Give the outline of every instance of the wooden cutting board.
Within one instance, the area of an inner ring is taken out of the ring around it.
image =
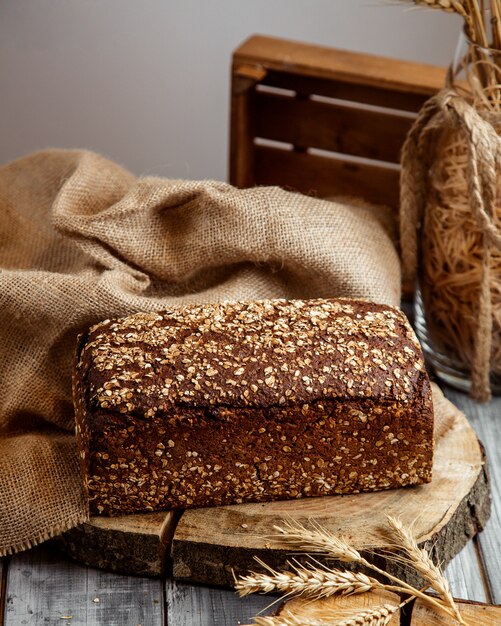
[[[85,564],[128,574],[159,575],[165,573],[170,548],[175,579],[232,587],[234,572],[238,574],[257,567],[253,557],[258,556],[273,567],[282,568],[290,556],[289,549],[268,538],[276,533],[272,527],[287,517],[307,523],[311,517],[332,532],[342,534],[357,548],[363,551],[386,546],[382,531],[387,515],[399,516],[406,525],[412,525],[419,542],[432,550],[433,556],[445,566],[486,523],[490,512],[490,498],[484,454],[474,432],[464,415],[434,386],[434,400],[436,417],[434,473],[432,482],[427,485],[349,496],[338,496],[189,510],[182,513],[163,512],[112,518],[96,517],[63,535],[60,541],[69,555]],[[409,572],[401,572],[381,558],[380,565],[405,577],[414,584],[421,583]]]

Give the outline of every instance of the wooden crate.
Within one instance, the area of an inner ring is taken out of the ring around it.
[[[230,180],[235,186],[276,185],[321,197],[341,194],[358,196],[377,204],[385,204],[398,209],[399,155],[405,136],[423,103],[445,84],[445,69],[437,67],[311,45],[263,36],[252,36],[233,53],[230,158]]]

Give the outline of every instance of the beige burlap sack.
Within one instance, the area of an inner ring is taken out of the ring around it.
[[[76,335],[98,320],[185,303],[276,297],[303,297],[359,296],[398,305],[400,293],[400,263],[389,236],[374,215],[366,208],[331,203],[272,188],[239,190],[220,182],[189,182],[150,178],[140,179],[94,153],[74,151],[45,151],[0,168],[0,556],[25,549],[77,525],[88,517],[77,464],[70,382]]]

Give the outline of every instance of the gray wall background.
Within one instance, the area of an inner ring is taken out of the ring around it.
[[[126,166],[138,174],[198,179],[227,177],[229,98],[229,70],[231,51],[252,33],[275,35],[330,46],[443,65],[448,64],[453,55],[460,27],[458,17],[431,10],[416,10],[408,3],[379,0],[3,0],[0,5],[0,164],[44,147],[82,147],[98,151]]]

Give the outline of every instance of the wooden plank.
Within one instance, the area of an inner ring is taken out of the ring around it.
[[[244,598],[239,598],[235,592],[221,589],[188,585],[167,580],[165,589],[167,624],[171,626],[233,626],[250,622],[252,617],[256,615],[277,599],[276,597],[264,596],[255,594]]]
[[[284,603],[279,608],[277,615],[287,618],[290,612],[296,618],[308,620],[326,620],[329,616],[329,624],[337,620],[348,620],[362,611],[381,609],[384,605],[399,606],[400,598],[396,594],[386,591],[372,591],[364,594],[340,597],[334,597],[314,601],[297,597]],[[400,622],[400,610],[396,610],[388,623],[388,626],[398,626]]]
[[[56,540],[64,552],[76,560],[88,565],[119,573],[132,573],[136,575],[158,576],[165,573],[167,565],[167,555],[176,524],[180,514],[174,511],[130,515],[115,517],[91,517],[89,521],[65,533]]]
[[[364,551],[385,547],[387,538],[380,530],[385,527],[387,514],[399,516],[406,525],[412,525],[419,543],[431,549],[435,559],[446,564],[462,549],[472,535],[485,523],[489,513],[489,495],[483,457],[475,435],[462,414],[442,396],[439,390],[434,388],[436,420],[436,445],[433,481],[428,485],[348,496],[333,496],[190,510],[184,513],[175,531],[172,550],[174,578],[231,586],[233,582],[232,570],[239,574],[255,566],[253,555],[258,556],[273,567],[282,568],[290,555],[290,546],[269,538],[277,533],[273,527],[287,517],[306,523],[312,517],[331,532],[349,537],[354,546]],[[398,568],[398,573],[417,585],[423,583],[410,568]],[[381,555],[381,564],[395,573],[395,564]]]
[[[475,540],[467,543],[463,549],[451,562],[445,570],[445,574],[448,580],[454,597],[482,602],[486,602],[490,599],[488,590],[485,589],[483,573],[480,568],[476,544]]]
[[[242,66],[232,73],[231,94],[230,131],[229,172],[231,183],[239,187],[248,187],[254,185],[254,145],[253,140],[255,135],[254,126],[254,110],[255,86],[258,81],[264,77],[266,73],[258,68],[250,68],[246,66]]]
[[[260,65],[266,69],[324,78],[332,80],[371,86],[409,93],[415,93],[430,96],[444,86],[446,69],[434,66],[398,60],[378,56],[346,51],[294,41],[259,35],[251,37],[235,50],[233,57],[236,64]]]
[[[385,89],[379,86],[350,83],[337,80],[324,79],[312,76],[305,76],[289,73],[269,70],[261,83],[262,85],[284,89],[303,94],[322,96],[334,99],[345,100],[358,103],[413,113],[417,113],[433,93],[425,95]]]
[[[493,606],[462,602],[457,602],[460,613],[467,623],[477,626],[501,626],[501,606]],[[429,608],[422,603],[419,599],[415,604],[412,615],[411,626],[451,626],[453,622],[450,618]]]
[[[386,205],[396,209],[398,205],[398,192],[399,170],[359,162],[355,163],[307,153],[300,153],[268,146],[258,145],[256,149],[256,185],[277,185],[307,194],[323,197],[338,195],[361,197],[369,202]]]
[[[307,99],[301,99],[258,91],[255,98],[256,106],[256,136],[301,146],[331,151],[373,159],[398,163],[403,142],[413,122],[410,118],[392,114],[365,110]]]
[[[0,560],[0,626],[4,626],[5,611],[6,605],[6,584],[8,565],[8,560],[4,558]]]
[[[476,431],[485,448],[490,470],[492,498],[492,513],[491,518],[484,530],[479,536],[478,541],[480,548],[480,552],[490,586],[491,598],[494,603],[501,604],[501,464],[501,447],[499,443],[501,439],[501,397],[497,397],[487,404],[478,404],[463,393],[449,388],[445,388],[446,396],[464,411],[473,427]]]
[[[21,624],[37,626],[41,624],[58,625],[62,624],[104,626],[144,626],[163,623],[163,596],[162,581],[153,579],[124,577],[77,565],[44,546],[12,557],[8,572],[6,626],[17,626]]]

